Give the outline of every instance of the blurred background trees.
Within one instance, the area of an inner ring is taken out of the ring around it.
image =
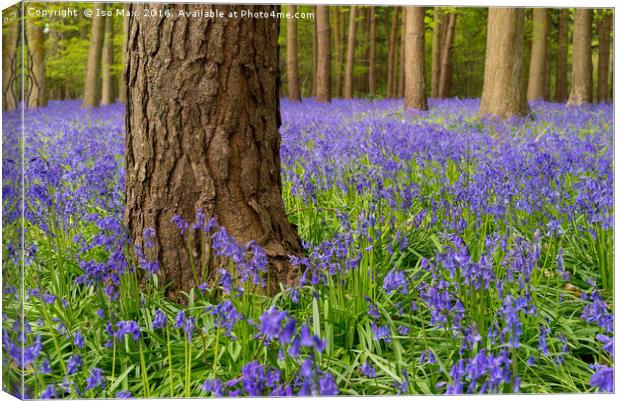
[[[307,5],[281,6],[281,11],[301,14],[294,21],[280,20],[280,52],[281,96],[317,97],[325,102],[333,98],[395,98],[404,96],[405,80],[405,13],[402,7],[362,6],[330,6],[325,8]],[[21,24],[7,18],[3,24],[4,110],[15,108],[16,79],[18,54],[25,49],[26,99],[31,107],[45,106],[47,100],[82,99],[87,107],[125,100],[123,76],[127,26],[122,10],[127,4],[80,3],[29,3],[25,7],[36,7],[47,10],[77,8],[77,16],[41,18],[25,14],[25,46],[20,43]],[[611,101],[613,76],[613,9],[527,9],[523,8],[523,89],[529,101],[540,99],[563,102],[570,100],[571,104]],[[482,96],[489,18],[488,7],[429,7],[424,9],[424,93],[426,97],[439,98],[454,97],[469,98]],[[110,9],[112,17],[85,18],[82,11],[88,8]],[[4,11],[5,15],[20,9],[13,7]],[[289,57],[289,50],[296,52]]]

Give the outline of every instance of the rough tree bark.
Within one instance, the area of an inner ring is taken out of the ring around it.
[[[331,102],[331,59],[330,38],[329,15],[329,6],[317,6],[316,22],[317,30],[317,70],[316,75],[317,85],[316,100],[320,102]]]
[[[592,89],[593,85],[592,78],[592,56],[591,52],[592,34],[592,9],[577,8],[575,18],[573,34],[572,61],[572,87],[568,101],[568,105],[581,105],[592,102]]]
[[[28,90],[26,95],[28,108],[32,108],[43,107],[47,105],[46,74],[45,53],[45,49],[43,27],[43,22],[38,16],[26,16],[26,38],[28,49]]]
[[[525,10],[516,8],[497,8],[493,7],[489,9],[483,90],[479,115],[485,115],[490,114],[502,118],[511,116],[527,114],[529,110],[522,82],[524,67],[523,58]]]
[[[547,41],[550,30],[549,21],[547,17],[548,9],[544,8],[534,8],[532,18],[532,39],[527,96],[528,102],[545,98],[545,66],[548,54]]]
[[[369,95],[374,97],[376,94],[376,26],[376,9],[373,5],[369,9],[369,22],[370,26],[369,35],[369,66],[368,81]]]
[[[92,19],[92,24],[90,42],[87,62],[85,76],[84,86],[83,107],[95,107],[99,106],[101,98],[101,87],[100,76],[102,52],[105,28],[105,16],[94,16]]]
[[[558,43],[557,54],[556,75],[555,98],[555,102],[565,102],[568,97],[567,72],[568,70],[568,54],[569,32],[569,27],[568,23],[569,15],[569,10],[566,8],[561,9],[559,14],[558,35],[557,41]]]
[[[297,19],[293,18],[289,18],[287,21],[287,72],[288,100],[297,102],[301,101],[301,96],[299,84],[298,59],[297,58]],[[297,9],[296,5],[289,5],[289,13],[294,15]]]
[[[424,57],[425,48],[424,31],[424,17],[425,11],[423,7],[406,6],[405,11],[405,45],[404,49],[405,59],[405,79],[404,87],[405,108],[412,109],[427,110],[427,101],[425,92],[424,69],[425,58]]]
[[[113,104],[116,98],[115,93],[114,77],[112,73],[112,66],[114,62],[114,49],[113,45],[114,35],[113,18],[106,18],[105,23],[104,43],[102,53],[102,93],[101,104],[106,105]]]
[[[168,297],[174,297],[175,290],[187,290],[195,286],[186,246],[172,218],[178,214],[187,221],[193,221],[198,207],[208,216],[216,216],[219,222],[240,243],[255,241],[264,248],[268,258],[269,292],[274,293],[278,282],[293,284],[296,274],[287,256],[299,253],[301,248],[295,229],[287,220],[281,195],[279,109],[278,18],[189,18],[175,17],[180,9],[188,12],[202,10],[205,6],[198,4],[135,4],[129,6],[138,13],[130,17],[128,60],[125,73],[128,87],[126,123],[126,203],[125,218],[131,235],[137,245],[142,245],[144,228],[155,228],[158,258],[163,278],[171,285]],[[226,16],[231,11],[278,12],[280,6],[217,6]],[[163,10],[164,6],[173,12],[173,17],[143,17],[143,8]],[[200,257],[200,249],[193,249],[194,257]]]
[[[11,7],[2,11],[3,26],[2,37],[2,104],[2,109],[8,111],[17,109],[17,95],[15,91],[16,70],[17,54],[17,47],[19,36],[18,14],[19,10],[17,7]]]
[[[126,52],[128,40],[129,18],[129,14],[125,12],[123,19],[122,45],[121,54],[121,59],[123,66],[126,64]],[[124,77],[120,76],[118,80],[119,85],[118,90],[118,98],[119,102],[124,103],[126,102],[126,93],[127,89],[125,83]],[[124,5],[123,8],[128,11],[128,5]]]
[[[388,67],[387,90],[387,98],[394,98],[396,95],[395,84],[396,86],[396,65],[397,47],[398,25],[400,11],[400,7],[394,7],[392,15],[391,25],[389,37],[388,56]]]
[[[610,37],[611,27],[613,22],[610,10],[601,9],[596,12],[599,14],[598,29],[599,50],[598,57],[598,66],[597,70],[598,74],[597,91],[597,102],[606,102],[608,99],[608,82],[610,55]]]
[[[442,40],[441,46],[439,79],[438,92],[438,98],[448,98],[449,94],[451,67],[450,57],[454,41],[454,34],[457,16],[456,12],[451,12],[447,18],[447,24],[445,34]]]
[[[352,99],[353,95],[354,57],[355,59],[355,30],[356,12],[357,6],[350,6],[349,24],[347,42],[347,53],[343,94],[344,99]]]

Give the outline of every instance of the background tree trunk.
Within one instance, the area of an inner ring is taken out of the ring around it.
[[[523,115],[528,113],[528,106],[526,97],[522,87],[524,35],[525,9],[513,8],[489,8],[487,35],[487,44],[485,60],[484,82],[479,115],[491,114],[502,118],[517,115]]]
[[[572,63],[572,87],[568,102],[569,105],[581,105],[592,102],[592,56],[591,52],[592,34],[592,9],[577,8],[575,18],[573,34]]]
[[[29,66],[28,76],[29,86],[28,84],[27,103],[29,108],[34,108],[47,106],[46,73],[44,36],[43,29],[43,23],[41,19],[35,16],[26,16],[26,35],[29,57],[27,65]]]
[[[399,68],[399,76],[397,88],[397,92],[396,97],[400,98],[404,98],[404,89],[406,76],[405,71],[405,41],[406,33],[405,35],[406,23],[405,21],[406,17],[406,13],[404,9],[403,10],[402,17],[400,45],[400,52],[399,59],[400,63]]]
[[[297,19],[293,18],[289,18],[287,21],[287,61],[288,95],[288,99],[291,101],[301,101],[301,97],[299,83],[299,78],[297,54]],[[298,8],[294,5],[289,5],[289,12],[294,15]]]
[[[455,12],[451,12],[448,16],[447,21],[446,34],[441,43],[440,68],[438,92],[438,97],[443,99],[449,97],[449,85],[451,70],[450,56],[454,41],[454,34],[457,14]]]
[[[92,19],[92,25],[89,50],[85,76],[84,89],[83,107],[95,107],[99,106],[101,97],[101,90],[100,75],[102,52],[105,28],[105,16],[94,16]]]
[[[126,52],[128,40],[129,20],[129,16],[127,12],[123,18],[122,46],[121,51],[121,59],[123,66],[126,64]],[[118,98],[119,102],[124,103],[126,102],[126,93],[127,89],[125,83],[124,77],[121,75],[118,80],[119,84],[118,94],[119,92]],[[123,7],[123,9],[128,10],[128,6],[126,3]]]
[[[113,104],[116,98],[115,93],[114,77],[111,70],[114,63],[114,49],[113,45],[114,37],[114,22],[113,18],[106,18],[105,23],[105,28],[104,41],[102,53],[102,93],[101,104],[106,105]]]
[[[387,90],[386,98],[394,98],[396,95],[395,84],[396,86],[396,62],[397,52],[396,50],[397,46],[398,24],[399,19],[400,7],[394,7],[392,16],[388,49],[388,67]]]
[[[370,26],[369,35],[369,70],[368,79],[369,95],[373,97],[376,96],[376,48],[376,10],[374,6],[369,7],[369,22]]]
[[[156,233],[157,254],[164,280],[171,285],[168,296],[174,298],[176,290],[188,290],[196,285],[190,266],[186,244],[172,218],[177,215],[192,223],[198,207],[208,216],[214,216],[238,242],[244,244],[252,240],[264,247],[268,260],[270,294],[275,292],[278,282],[293,284],[296,274],[287,256],[299,253],[301,248],[295,229],[287,220],[281,195],[279,109],[278,18],[175,18],[179,10],[196,11],[204,7],[198,4],[138,4],[129,6],[138,13],[131,17],[127,69],[128,99],[126,117],[126,204],[125,217],[130,233],[136,244],[143,245],[143,233],[146,228],[154,228]],[[217,8],[225,13],[248,8],[256,12],[279,11],[279,6],[221,6]],[[174,17],[143,17],[143,8],[170,9]],[[195,260],[201,256],[201,248],[195,247],[192,251]],[[213,276],[200,274],[199,282],[205,282]]]
[[[405,86],[404,90],[405,104],[405,108],[412,109],[427,110],[427,101],[425,92],[424,69],[425,60],[424,56],[425,50],[425,40],[424,17],[425,11],[423,7],[406,6],[405,11],[405,45],[404,49],[405,59]]]
[[[2,13],[3,24],[2,47],[2,109],[8,111],[17,109],[18,98],[15,91],[16,70],[17,56],[17,48],[19,36],[19,7],[11,7],[6,9]]]
[[[608,99],[608,82],[610,55],[610,34],[612,23],[612,16],[609,10],[598,10],[599,17],[598,26],[598,39],[599,43],[598,64],[597,101],[599,102],[606,102]]]
[[[559,13],[558,34],[558,43],[557,56],[556,73],[555,102],[565,102],[568,97],[567,72],[568,72],[568,53],[569,31],[568,19],[569,17],[569,10],[566,8],[562,8]]]
[[[347,43],[347,53],[344,84],[343,95],[344,99],[352,99],[353,95],[353,80],[354,70],[355,48],[355,30],[356,12],[357,6],[351,6],[350,8],[349,25]]]
[[[317,34],[318,14],[319,10],[317,5],[315,8],[315,14],[317,17],[313,20],[312,27],[313,27],[312,34],[313,59],[312,68],[313,86],[312,90],[312,94],[315,98],[317,95],[317,81],[318,49],[318,38]]]
[[[441,7],[434,7],[433,20],[432,50],[431,67],[431,98],[438,98],[439,94],[440,64],[441,52],[441,28],[442,30],[441,21]]]
[[[317,14],[316,18],[317,28],[317,84],[317,89],[316,100],[320,102],[331,102],[331,61],[330,38],[329,15],[329,6],[317,6]]]
[[[334,45],[336,52],[336,66],[335,89],[335,97],[342,97],[343,77],[344,52],[343,50],[343,33],[341,29],[342,25],[342,8],[338,6],[333,6],[334,12],[333,16],[334,24]]]
[[[528,101],[533,101],[545,98],[545,66],[548,54],[547,41],[550,29],[548,17],[548,9],[544,8],[534,8],[533,11],[532,23],[533,27],[531,53],[527,94]]]

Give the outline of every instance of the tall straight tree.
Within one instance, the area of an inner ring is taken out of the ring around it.
[[[597,11],[598,15],[598,31],[599,51],[598,55],[597,82],[597,102],[606,102],[608,99],[608,81],[610,58],[610,37],[612,22],[613,24],[611,10],[600,9]]]
[[[167,296],[174,298],[177,290],[186,291],[215,277],[216,262],[193,275],[190,258],[197,260],[208,251],[200,246],[200,230],[187,230],[183,238],[174,220],[177,215],[190,223],[199,219],[197,210],[201,209],[206,218],[213,217],[242,245],[252,240],[264,248],[268,262],[269,292],[275,293],[278,283],[294,283],[296,274],[288,256],[300,253],[301,245],[295,230],[287,219],[281,194],[280,159],[280,133],[278,36],[279,20],[267,18],[176,18],[179,10],[198,13],[204,7],[199,4],[152,4],[134,3],[129,6],[137,13],[131,15],[127,66],[128,90],[126,121],[126,202],[125,217],[129,232],[137,245],[144,245],[144,229],[154,228],[157,254],[163,279],[170,285]],[[221,5],[217,8],[226,14],[246,10],[266,13],[279,12],[279,6],[249,5]],[[163,17],[143,16],[146,7],[155,12]],[[163,16],[164,7],[172,12],[172,17]],[[167,40],[161,41],[161,32],[167,32]]]
[[[568,97],[568,86],[567,82],[568,64],[569,25],[569,11],[566,7],[559,10],[558,35],[557,40],[558,46],[557,51],[556,74],[555,99],[556,102],[565,102]]]
[[[316,100],[320,102],[331,102],[331,54],[330,43],[329,10],[329,6],[317,6],[316,22],[317,30],[317,69],[316,73],[317,87]]]
[[[353,82],[354,72],[355,50],[355,35],[356,31],[355,27],[356,15],[357,6],[350,6],[349,24],[347,42],[347,53],[343,96],[346,99],[351,99],[353,96]]]
[[[114,77],[112,71],[112,67],[114,63],[114,19],[109,17],[105,19],[105,25],[104,42],[102,52],[102,93],[101,104],[106,105],[113,104],[116,98],[115,93]]]
[[[28,87],[26,95],[28,107],[33,108],[42,107],[46,106],[48,101],[46,85],[46,59],[44,31],[44,23],[39,16],[28,16],[26,18],[26,38],[28,49]]]
[[[291,101],[301,101],[301,96],[299,82],[298,62],[297,53],[297,18],[289,18],[287,21],[287,72],[288,94],[288,99]],[[296,5],[289,5],[289,11],[293,16],[297,11]]]
[[[532,39],[527,96],[528,102],[545,98],[545,67],[548,56],[548,48],[547,43],[550,30],[548,15],[548,9],[544,8],[534,8],[532,19]]]
[[[374,97],[376,94],[376,87],[377,83],[376,74],[376,7],[372,6],[369,9],[369,22],[370,26],[369,35],[369,63],[368,82],[369,94]]]
[[[522,83],[524,68],[523,57],[525,10],[521,8],[499,8],[491,7],[488,16],[487,39],[483,89],[479,115],[492,115],[502,118],[518,115],[523,115],[529,112],[526,96]]]
[[[342,95],[343,79],[344,49],[343,41],[344,37],[342,30],[343,26],[342,19],[342,8],[338,6],[333,6],[333,13],[332,17],[334,21],[334,31],[334,48],[336,52],[336,65],[335,88],[335,97],[339,97]]]
[[[399,62],[400,62],[399,69],[399,77],[397,87],[396,97],[401,98],[404,96],[404,92],[405,80],[406,77],[405,72],[405,44],[406,32],[405,34],[406,26],[405,20],[406,18],[406,13],[407,12],[403,11],[401,29],[400,45],[400,49]]]
[[[400,10],[400,7],[393,7],[390,32],[389,36],[388,53],[388,66],[387,89],[387,98],[392,98],[396,97],[395,89],[396,83],[396,68],[397,46],[398,26]]]
[[[126,52],[128,40],[129,18],[129,14],[125,11],[123,18],[122,44],[121,51],[121,60],[123,67],[126,63]],[[121,75],[118,80],[119,85],[118,92],[118,98],[119,102],[124,103],[126,102],[126,88],[124,76]],[[123,4],[123,9],[128,11],[128,8],[127,4]]]
[[[441,14],[441,8],[437,6],[433,10],[433,29],[432,42],[431,65],[431,97],[436,99],[439,95],[440,63],[441,53],[441,28],[442,30],[441,21],[442,23]]]
[[[424,23],[424,19],[425,11],[423,7],[406,6],[405,11],[405,45],[404,49],[405,59],[404,96],[405,108],[412,109],[427,110],[427,101],[425,92],[424,69],[425,60],[424,56],[425,46],[424,34],[425,30]]]
[[[2,34],[2,110],[15,110],[18,102],[15,87],[15,82],[17,77],[16,70],[16,63],[18,62],[17,53],[17,48],[19,37],[19,31],[20,27],[18,23],[18,16],[12,13],[18,14],[19,10],[17,7],[13,6],[2,11],[3,22],[6,20]]]
[[[581,105],[592,102],[592,88],[593,84],[592,79],[592,55],[591,51],[592,39],[592,20],[593,14],[592,9],[578,8],[575,13],[575,17],[573,35],[572,62],[572,86],[568,102],[569,105]]]
[[[85,76],[84,86],[83,107],[95,107],[99,106],[101,98],[101,88],[100,77],[102,53],[105,30],[105,15],[95,15],[92,19],[91,35],[87,62]]]
[[[437,94],[439,98],[447,98],[449,95],[451,68],[451,53],[454,41],[454,35],[457,15],[456,12],[451,12],[446,16],[447,22],[445,29],[445,35],[442,35],[440,58],[440,67],[438,88],[438,92]]]

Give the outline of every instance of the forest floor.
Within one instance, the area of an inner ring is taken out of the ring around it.
[[[293,260],[302,271],[299,288],[286,288],[272,299],[252,290],[266,279],[263,250],[255,245],[238,244],[212,221],[177,222],[184,231],[200,230],[205,246],[211,246],[222,262],[215,288],[198,282],[183,306],[165,300],[151,244],[139,251],[130,248],[122,222],[124,203],[124,107],[118,104],[85,111],[77,101],[51,102],[49,107],[25,112],[25,294],[22,325],[19,256],[19,134],[19,115],[4,114],[3,165],[3,382],[6,391],[31,397],[167,397],[219,395],[501,393],[597,392],[613,391],[613,109],[609,104],[575,109],[552,103],[533,103],[531,117],[504,122],[477,119],[478,100],[431,100],[428,113],[404,112],[400,101],[335,100],[331,105],[307,99],[299,104],[282,101],[281,151],[284,204],[304,243],[307,257]],[[139,288],[139,277],[146,275],[148,285]],[[25,388],[18,385],[20,372],[25,373]]]

